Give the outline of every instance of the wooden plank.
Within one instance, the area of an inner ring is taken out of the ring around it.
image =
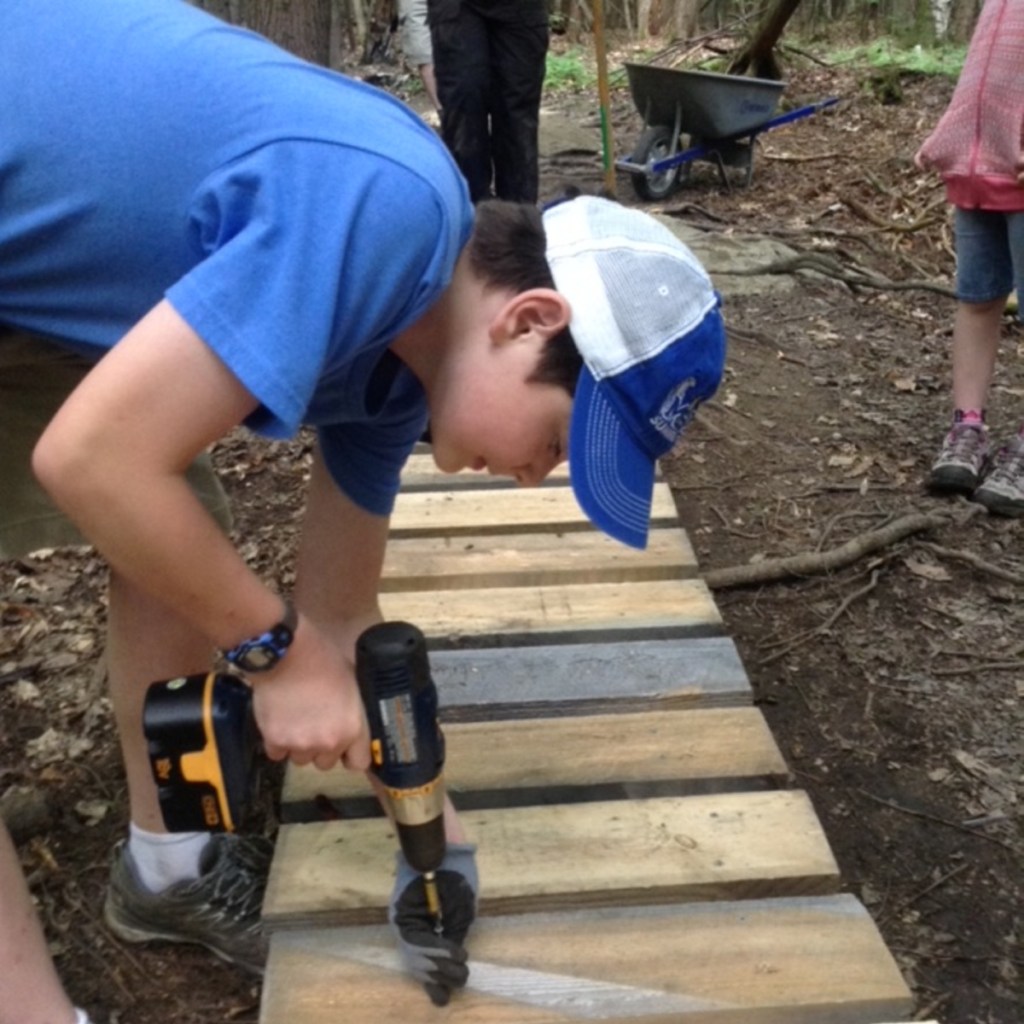
[[[641,551],[622,544],[597,531],[575,531],[562,534],[544,533],[410,537],[399,537],[388,542],[380,589],[384,592],[515,586],[537,586],[570,583],[622,582],[696,577],[698,563],[685,531],[678,527],[651,529],[647,548]]]
[[[752,690],[734,641],[720,637],[595,643],[561,646],[548,645],[432,651],[431,670],[439,693],[440,717],[443,722],[656,709],[735,706],[752,703]]]
[[[414,536],[449,536],[455,534],[487,534],[537,532],[557,533],[572,530],[594,529],[578,505],[570,488],[560,487],[400,492],[390,520],[391,537]],[[653,488],[651,526],[678,526],[677,511],[668,484],[660,483]]]
[[[606,798],[628,791],[631,796],[663,795],[728,790],[786,783],[790,774],[760,710],[751,707],[689,711],[654,711],[626,714],[446,724],[445,784],[460,809]],[[289,809],[288,820],[298,820],[299,807],[311,812],[326,797],[345,818],[380,812],[365,776],[340,768],[324,772],[312,767],[291,767],[286,774],[281,801]]]
[[[428,447],[413,454],[408,458],[402,473],[402,488],[406,491],[441,490],[454,490],[466,488],[490,489],[499,488],[511,488],[519,486],[512,477],[493,476],[487,473],[464,470],[454,474],[444,473],[438,469]],[[565,462],[556,467],[544,480],[540,486],[566,486],[570,484],[569,464]],[[660,465],[656,472],[656,480],[661,480]]]
[[[581,1020],[609,1024],[853,1024],[904,1017],[912,1011],[912,997],[869,915],[852,895],[583,911],[480,919],[469,939],[470,979],[445,1010],[431,1007],[420,987],[405,975],[387,926],[274,933],[263,987],[260,1024],[398,1024],[428,1020],[466,1024],[578,1024]]]
[[[478,844],[477,858],[483,885],[479,906],[483,915],[602,906],[832,892],[838,887],[838,869],[807,795],[799,790],[609,801],[459,812],[468,837]],[[374,923],[384,920],[393,879],[397,840],[387,819],[351,820],[281,826],[263,905],[263,922],[268,927]]]
[[[485,472],[466,470],[452,474],[443,472],[437,468],[432,455],[425,452],[410,455],[402,471],[401,484],[403,490],[409,492],[429,490],[459,490],[467,488],[482,489],[507,489],[519,487],[513,477],[493,476]],[[540,486],[566,486],[570,483],[568,463],[562,463],[550,473]]]
[[[445,591],[440,594],[419,591],[381,594],[380,601],[385,618],[415,622],[429,640],[433,649],[653,639],[721,634],[721,616],[704,581],[697,579],[536,587],[504,587]]]

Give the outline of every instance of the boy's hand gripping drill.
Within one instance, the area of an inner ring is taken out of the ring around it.
[[[360,636],[356,646],[356,677],[368,720],[371,742],[371,771],[383,786],[383,797],[396,828],[407,864],[422,875],[427,905],[439,935],[444,929],[435,873],[446,856],[443,767],[445,750],[444,738],[437,721],[437,694],[430,672],[425,640],[418,628],[404,622],[385,622],[369,628]]]

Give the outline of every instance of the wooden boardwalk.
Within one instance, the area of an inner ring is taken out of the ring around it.
[[[477,473],[441,478],[425,455],[412,457],[395,513],[381,599],[386,618],[412,621],[427,634],[447,742],[446,783],[477,851],[482,884],[479,917],[469,937],[470,985],[440,1010],[403,974],[386,920],[397,840],[359,775],[289,768],[284,788],[282,825],[263,910],[272,943],[259,1017],[261,1024],[403,1024],[425,1020],[471,1024],[558,1024],[579,1020],[619,1024],[868,1024],[905,1019],[913,1007],[909,991],[864,906],[843,890],[835,861],[813,807],[793,782],[761,713],[752,706],[749,681],[697,565],[666,484],[657,483],[650,546],[633,552],[593,530],[577,507],[564,471],[540,489],[518,491]]]

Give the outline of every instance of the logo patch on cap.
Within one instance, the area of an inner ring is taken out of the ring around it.
[[[690,377],[670,391],[657,415],[650,421],[656,430],[669,442],[674,443],[692,418],[700,402],[697,396],[689,397],[689,392],[696,388],[696,378]]]

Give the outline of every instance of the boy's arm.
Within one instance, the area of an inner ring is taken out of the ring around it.
[[[388,530],[388,519],[366,513],[347,498],[332,481],[318,449],[315,454],[298,558],[296,593],[298,607],[354,662],[355,642],[364,629],[382,619],[377,596]],[[423,984],[437,1006],[447,1003],[453,990],[465,985],[468,975],[464,942],[475,915],[478,884],[474,845],[467,844],[465,831],[451,800],[446,795],[444,808],[445,830],[448,850],[437,879],[443,895],[444,934],[436,934],[436,921],[423,896],[423,884],[401,856],[389,907],[389,918],[397,934],[399,950],[408,971]],[[375,774],[367,776],[386,813],[391,814],[391,804]],[[257,691],[257,698],[274,694],[269,688]]]
[[[378,588],[387,540],[388,520],[365,512],[348,499],[333,483],[317,448],[315,454],[298,557],[296,599],[303,613],[340,646],[346,658],[354,661],[355,642],[364,629],[382,620],[378,600]],[[451,800],[446,796],[445,807],[446,836],[450,843],[466,842],[465,833]],[[370,774],[369,779],[379,797],[381,790],[376,777]]]
[[[318,445],[315,452],[297,561],[296,601],[301,611],[338,642],[346,657],[353,660],[356,639],[365,628],[381,620],[378,593],[388,531],[388,518],[367,513],[349,499],[334,483],[325,465]]]
[[[37,445],[33,461],[36,473],[59,507],[70,516],[118,572],[155,596],[208,636],[212,644],[225,650],[281,621],[282,601],[247,566],[187,486],[184,473],[194,458],[239,423],[256,407],[256,400],[165,300],[148,313],[92,370],[54,418]],[[274,714],[259,721],[269,748],[300,763],[312,761],[325,768],[343,758],[351,768],[366,769],[369,759],[365,720],[351,668],[336,646],[314,623],[300,615],[294,641],[284,659],[272,670],[253,677],[257,698],[264,687],[288,692],[287,702],[275,693]],[[159,637],[139,637],[139,643],[159,643]]]

